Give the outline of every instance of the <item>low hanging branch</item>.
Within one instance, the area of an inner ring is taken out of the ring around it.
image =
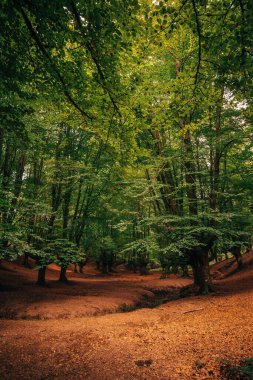
[[[36,31],[27,15],[21,5],[17,0],[14,0],[14,4],[19,12],[20,12],[29,31],[31,36],[35,42],[38,48],[46,59],[47,59],[56,75],[62,86],[63,90],[65,96],[68,100],[82,115],[91,120],[92,120],[92,117],[79,106],[73,98],[67,88],[67,83],[66,85],[65,81],[60,72],[53,62],[51,57],[41,41]]]

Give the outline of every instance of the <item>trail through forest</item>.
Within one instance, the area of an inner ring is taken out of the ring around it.
[[[221,379],[220,368],[224,359],[235,360],[252,356],[253,339],[252,332],[253,260],[252,252],[244,256],[245,267],[242,271],[233,273],[235,264],[233,259],[215,265],[212,269],[213,275],[221,278],[214,281],[215,292],[207,296],[193,296],[172,301],[152,309],[145,308],[125,313],[116,313],[120,305],[134,303],[144,295],[152,296],[150,289],[174,289],[189,284],[189,280],[175,277],[160,280],[157,273],[145,277],[122,272],[107,277],[96,274],[93,268],[89,267],[84,276],[68,273],[73,285],[57,285],[53,278],[57,275],[56,267],[49,270],[49,288],[39,289],[29,283],[35,275],[33,270],[23,269],[18,265],[4,264],[1,273],[1,279],[8,275],[14,287],[1,293],[6,315],[1,321],[1,364],[0,373],[1,379],[106,379],[162,379],[166,380]],[[18,304],[18,297],[24,309],[17,311],[12,308]],[[30,273],[30,280],[24,281],[24,273]],[[78,317],[77,310],[81,313],[86,316]],[[37,317],[31,313],[37,311]],[[35,295],[40,293],[40,299]]]

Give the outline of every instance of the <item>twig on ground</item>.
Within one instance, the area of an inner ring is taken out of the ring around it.
[[[189,310],[182,313],[184,314],[193,312],[197,311],[204,310],[204,308],[199,308],[197,309]]]

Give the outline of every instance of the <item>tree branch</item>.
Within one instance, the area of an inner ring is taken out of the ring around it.
[[[67,88],[67,83],[66,85],[65,81],[60,72],[53,62],[51,57],[50,55],[44,46],[39,37],[30,20],[22,7],[18,1],[14,0],[14,4],[15,4],[17,9],[21,14],[28,29],[32,38],[35,42],[38,48],[46,59],[48,60],[51,66],[62,86],[63,90],[65,96],[72,105],[84,116],[91,120],[92,120],[92,117],[80,107],[72,97]]]
[[[194,93],[195,93],[197,83],[200,70],[202,56],[201,37],[201,27],[199,19],[199,17],[196,5],[195,0],[191,0],[195,16],[195,20],[197,29],[198,39],[198,61],[197,66],[194,83],[195,84]]]
[[[96,67],[100,78],[102,83],[102,87],[107,93],[111,101],[116,112],[121,116],[119,109],[108,87],[106,83],[106,79],[102,69],[97,58],[94,54],[94,50],[90,43],[87,40],[85,43],[86,47],[89,52],[94,63]],[[77,24],[79,28],[83,38],[86,40],[86,36],[84,32],[82,23],[81,18],[74,1],[70,1],[70,5],[72,13]]]

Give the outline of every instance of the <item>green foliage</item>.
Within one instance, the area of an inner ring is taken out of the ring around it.
[[[84,253],[73,243],[66,239],[57,239],[48,243],[45,248],[46,253],[48,253],[52,259],[53,262],[61,266],[66,267],[71,264],[83,261],[85,257]]]
[[[185,265],[188,258],[196,253],[207,254],[210,249],[222,252],[234,246],[247,248],[252,238],[252,120],[252,8],[249,1],[241,2],[213,1],[209,3],[177,0],[170,4],[166,1],[104,1],[97,2],[41,1],[32,6],[27,2],[3,0],[1,4],[0,21],[0,49],[3,57],[0,63],[1,124],[0,129],[0,169],[1,257],[12,259],[26,251],[38,257],[43,265],[53,261],[64,266],[83,259],[82,249],[94,260],[99,258],[102,250],[117,252],[118,258],[130,262],[145,263],[158,258],[168,267]]]
[[[0,233],[0,260],[4,259],[12,261],[16,259],[17,259],[18,256],[23,255],[28,246],[26,241],[24,239],[22,231],[18,231],[11,227],[7,229],[5,225],[5,228],[1,228]]]
[[[232,363],[228,360],[223,360],[223,363],[220,368],[221,375],[227,380],[252,380],[253,378],[253,359],[251,358],[246,358],[241,360],[240,361],[240,362],[236,364]]]

